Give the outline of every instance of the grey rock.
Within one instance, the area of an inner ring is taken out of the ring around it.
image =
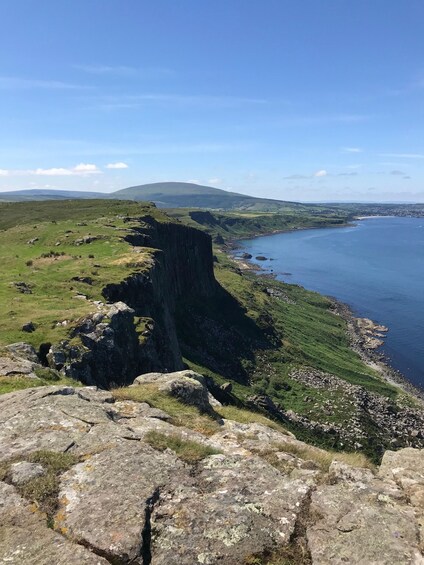
[[[232,383],[228,382],[224,383],[220,386],[220,387],[222,391],[227,393],[231,393],[232,391],[233,386]]]
[[[399,490],[392,486],[375,479],[367,482],[341,482],[335,485],[325,485],[318,488],[312,495],[310,514],[315,520],[315,524],[308,527],[307,534],[308,543],[314,565],[329,565],[346,563],[357,564],[378,564],[384,565],[421,563],[423,558],[420,552],[417,536],[417,525],[412,508],[406,504]]]
[[[14,565],[107,565],[107,561],[89,550],[68,540],[48,527],[44,516],[33,509],[28,502],[18,495],[14,488],[10,485],[0,482],[0,558],[2,563]]]
[[[75,453],[81,461],[60,476],[59,508],[54,518],[54,530],[47,528],[45,516],[34,510],[34,505],[20,497],[12,485],[0,481],[0,554],[6,563],[77,564],[110,562],[160,565],[225,564],[248,563],[252,558],[265,560],[275,551],[279,554],[304,529],[313,564],[326,565],[349,563],[361,565],[423,564],[424,502],[423,451],[414,449],[387,452],[377,474],[334,461],[328,474],[314,468],[314,453],[319,458],[324,451],[304,444],[292,435],[257,423],[246,424],[225,420],[211,437],[172,423],[168,415],[144,402],[112,401],[110,393],[93,387],[82,388],[51,386],[24,390],[0,396],[0,461],[10,465],[5,480],[19,482],[21,474],[27,479],[42,469],[26,461],[27,455],[39,449]],[[146,437],[152,430],[219,449],[221,454],[208,456],[194,466],[185,464],[170,448],[161,451],[153,448]],[[181,374],[149,376],[150,382],[166,386]],[[203,387],[201,378],[185,377]]]
[[[55,528],[74,538],[78,539],[106,555],[110,559],[119,559],[126,562],[143,563],[142,558],[143,552],[147,549],[143,543],[143,533],[148,525],[150,507],[155,501],[163,488],[170,489],[172,485],[189,481],[189,477],[183,466],[173,454],[156,452],[149,446],[133,442],[126,442],[125,444],[98,454],[79,464],[63,475],[61,482],[60,498],[60,508],[55,520]]]
[[[348,465],[338,460],[334,460],[331,464],[329,470],[329,480],[334,483],[339,482],[343,482],[366,483],[372,480],[374,476],[370,469],[356,468]]]
[[[14,343],[9,345],[4,348],[15,356],[20,358],[25,359],[33,363],[37,364],[41,363],[33,346],[27,343],[23,342]]]
[[[310,490],[310,486],[301,481],[285,479],[277,470],[260,459],[216,455],[208,458],[200,465],[196,482],[193,486],[183,485],[170,497],[165,495],[152,515],[152,551],[155,565],[190,565],[196,563],[220,563],[227,565],[246,562],[249,557],[260,554],[273,547],[287,543],[293,533],[297,517]]]
[[[0,376],[9,377],[23,377],[36,378],[35,369],[40,366],[29,360],[10,354],[9,355],[0,357]]]
[[[211,404],[209,398],[209,394],[204,377],[201,375],[189,370],[166,374],[156,373],[150,373],[139,376],[134,381],[133,386],[137,386],[147,384],[153,384],[157,385],[159,390],[165,392],[187,404],[196,406],[201,411],[206,412],[211,410]]]
[[[10,466],[10,480],[12,484],[17,485],[21,485],[33,479],[41,476],[45,474],[45,471],[42,465],[25,461],[15,463]]]

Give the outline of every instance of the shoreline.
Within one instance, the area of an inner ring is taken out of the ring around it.
[[[347,324],[347,332],[352,350],[356,352],[364,363],[378,372],[381,378],[387,382],[397,387],[407,394],[424,404],[424,390],[411,383],[405,375],[390,365],[390,361],[380,349],[380,347],[372,349],[364,346],[365,339],[370,337],[363,328],[361,329],[359,321],[364,319],[356,316],[350,306],[334,297],[317,293],[328,298],[332,302],[334,314],[343,318]],[[226,245],[226,251],[232,260],[238,265],[241,270],[249,271],[258,275],[276,278],[277,273],[268,273],[262,266],[252,263],[250,259],[235,256],[234,252],[242,247],[238,240],[229,242],[232,245]],[[287,233],[297,231],[295,228],[288,230],[275,230],[274,232],[266,234],[257,234],[242,239],[248,239],[281,233]],[[352,222],[339,227],[352,227]],[[327,229],[325,228],[309,228],[298,228],[301,229]],[[378,327],[377,323],[371,320],[374,325]],[[286,281],[285,284],[291,284]]]
[[[316,230],[342,228],[353,227],[357,225],[354,221],[350,221],[344,224],[321,226],[308,226],[293,228],[278,229],[265,232],[258,233],[252,234],[248,236],[243,236],[242,239],[228,239],[222,246],[222,248],[230,250],[235,250],[241,248],[240,241],[248,240],[253,239],[260,237],[268,237],[268,236],[307,230]]]
[[[409,381],[405,375],[390,365],[389,359],[378,349],[370,349],[364,346],[364,338],[367,334],[361,329],[358,323],[359,318],[355,316],[350,306],[340,301],[333,297],[328,297],[332,302],[335,314],[340,316],[346,321],[348,328],[348,332],[351,348],[360,355],[361,360],[369,366],[377,371],[385,381],[398,387],[405,392],[424,402],[424,390],[416,386]]]

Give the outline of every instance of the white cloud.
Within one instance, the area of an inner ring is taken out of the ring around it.
[[[314,177],[324,177],[328,175],[328,174],[326,170],[322,169],[323,170],[318,170],[318,171],[314,173]]]
[[[9,175],[9,171],[4,169],[0,169],[0,176],[7,176]]]
[[[346,153],[353,153],[355,154],[360,153],[364,152],[362,151],[364,150],[358,147],[345,147],[341,149],[343,150],[342,151]]]
[[[100,172],[96,165],[95,164],[81,163],[77,165],[71,170],[76,173],[98,173]]]
[[[306,175],[300,174],[293,174],[283,177],[283,179],[288,180],[293,180],[306,179],[311,177]]]
[[[34,174],[40,176],[63,176],[78,175],[83,176],[93,174],[100,174],[101,172],[96,165],[87,163],[81,163],[72,168],[65,168],[59,167],[46,169],[38,168],[32,171],[25,171],[22,173],[30,174]]]
[[[54,168],[46,169],[38,168],[33,171],[29,171],[30,175],[31,173],[33,174],[43,176],[67,176],[72,175],[72,171],[68,169],[64,168]]]
[[[222,183],[222,179],[218,178],[211,178],[210,180],[209,178],[207,182],[212,185],[218,185]]]
[[[128,167],[128,165],[126,163],[122,162],[118,162],[114,163],[110,163],[106,165],[106,168],[109,169],[127,169]]]

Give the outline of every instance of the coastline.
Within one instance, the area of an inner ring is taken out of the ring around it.
[[[378,349],[370,349],[364,346],[364,334],[357,322],[360,319],[355,316],[350,306],[332,297],[328,297],[332,301],[334,313],[346,320],[351,348],[360,356],[363,362],[378,372],[385,381],[398,387],[405,392],[417,398],[421,401],[424,401],[424,390],[417,387],[410,382],[405,375],[390,365],[390,362],[384,354]]]
[[[334,314],[343,318],[347,324],[347,331],[351,347],[360,357],[365,364],[377,371],[382,379],[400,389],[405,393],[413,397],[424,405],[424,390],[416,386],[409,381],[405,375],[390,365],[390,360],[380,351],[380,347],[373,348],[365,347],[365,342],[370,336],[358,322],[364,319],[356,317],[348,304],[344,303],[332,296],[324,295],[332,301]],[[258,275],[276,278],[277,273],[269,273],[261,266],[255,263],[252,263],[250,259],[236,256],[235,254],[236,250],[242,248],[239,241],[230,241],[231,245],[226,245],[226,250],[233,261],[234,260],[241,270],[249,271]],[[275,230],[274,232],[266,234],[256,234],[242,239],[248,239],[281,233],[286,233],[297,231],[295,228],[288,230]],[[355,224],[349,223],[339,227],[350,227]],[[325,228],[298,228],[301,229],[327,229]],[[377,322],[371,321],[378,328]],[[384,344],[384,337],[381,343]]]

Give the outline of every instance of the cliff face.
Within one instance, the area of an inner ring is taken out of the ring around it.
[[[183,365],[174,320],[174,313],[177,305],[188,297],[206,298],[213,295],[217,287],[213,272],[212,244],[210,236],[192,228],[173,223],[161,223],[148,216],[139,228],[134,229],[125,239],[130,245],[149,247],[155,250],[153,263],[142,271],[133,273],[120,283],[107,284],[102,292],[108,304],[115,304],[115,310],[110,311],[103,305],[97,306],[97,312],[81,321],[72,333],[81,343],[70,346],[66,342],[52,348],[48,357],[50,367],[63,370],[66,374],[87,384],[94,384],[107,388],[113,385],[130,384],[137,375],[150,371],[169,371],[182,369]]]

